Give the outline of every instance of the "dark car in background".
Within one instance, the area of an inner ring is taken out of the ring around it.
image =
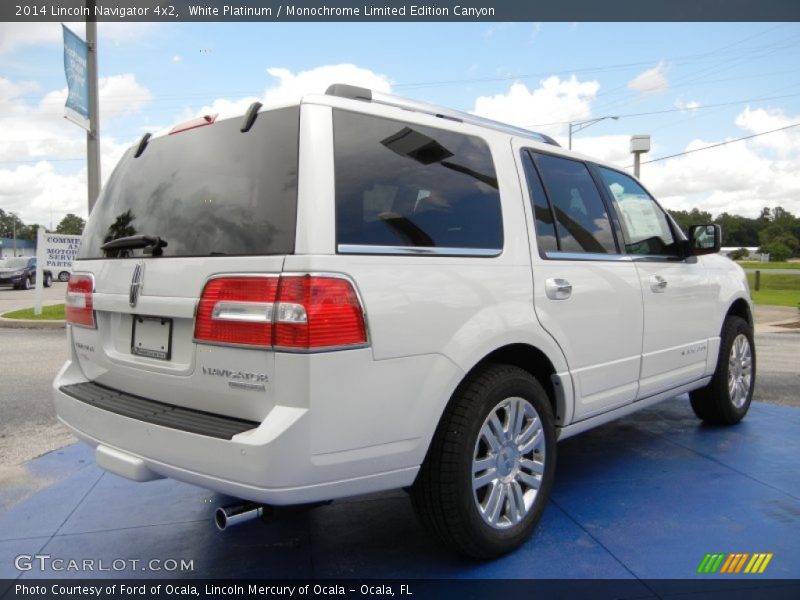
[[[34,257],[14,257],[12,258],[0,259],[0,286],[11,286],[16,289],[30,289],[34,286],[36,279],[36,263],[37,259]],[[49,287],[52,285],[53,277],[51,270],[43,270],[43,281],[44,287]]]

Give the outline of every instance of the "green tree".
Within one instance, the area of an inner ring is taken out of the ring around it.
[[[728,258],[735,261],[747,259],[749,256],[749,251],[743,247],[728,254]]]
[[[75,214],[69,213],[61,220],[56,228],[56,233],[68,235],[81,235],[86,224],[85,220]]]
[[[792,250],[780,241],[775,241],[759,249],[759,252],[764,253],[768,253],[770,256],[770,262],[780,262],[788,260],[792,254]]]
[[[793,233],[782,224],[774,223],[774,222],[759,232],[759,237],[762,247],[766,247],[775,244],[780,244],[786,247],[789,251],[791,255],[796,255],[800,249],[800,243]]]
[[[28,240],[37,240],[37,231],[41,226],[38,224],[32,224],[30,225],[25,225],[20,233],[18,229],[17,234],[18,238]]]
[[[722,245],[729,247],[751,247],[758,246],[760,242],[758,234],[758,225],[756,220],[738,215],[732,215],[724,212],[715,218],[714,222],[720,225],[722,230]]]
[[[0,237],[13,238],[15,228],[18,239],[27,239],[22,236],[22,233],[25,228],[25,225],[21,219],[15,214],[5,212],[3,209],[0,209]]]
[[[685,211],[679,210],[669,211],[672,217],[683,231],[686,233],[691,225],[696,225],[709,224],[713,222],[711,213],[694,208],[690,211]]]

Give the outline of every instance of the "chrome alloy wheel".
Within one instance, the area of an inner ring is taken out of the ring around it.
[[[540,488],[545,467],[545,438],[540,417],[531,403],[521,397],[511,397],[503,400],[494,407],[482,425],[475,446],[472,464],[473,497],[479,512],[486,523],[497,529],[506,529],[521,522],[531,509]]]
[[[752,353],[750,343],[746,335],[740,333],[734,340],[731,349],[729,357],[728,380],[728,387],[730,400],[736,408],[741,408],[747,400],[751,386],[752,376]]]

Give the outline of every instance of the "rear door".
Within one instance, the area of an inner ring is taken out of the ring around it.
[[[619,249],[615,224],[587,165],[580,161],[525,148],[523,144],[515,144],[515,152],[528,188],[536,240],[532,247],[535,311],[541,323],[560,345],[567,359],[576,392],[574,422],[632,402],[637,397],[642,341],[642,300],[638,274],[634,265]]]
[[[194,342],[195,311],[207,280],[224,273],[261,277],[266,284],[281,272],[285,256],[293,252],[296,224],[299,107],[262,112],[248,132],[241,132],[241,118],[221,121],[152,140],[143,147],[129,150],[108,181],[89,220],[73,272],[93,276],[96,328],[72,326],[72,341],[87,379],[112,388],[163,402],[251,420],[262,420],[270,407],[266,386],[232,386],[230,382],[257,383],[272,378],[272,351]]]
[[[696,257],[680,258],[678,248],[679,232],[674,229],[665,212],[645,189],[634,179],[625,173],[604,167],[597,167],[597,173],[619,218],[628,254],[633,258],[641,285],[644,303],[644,338],[639,399],[697,380],[705,374],[714,319],[715,293],[702,262]]]

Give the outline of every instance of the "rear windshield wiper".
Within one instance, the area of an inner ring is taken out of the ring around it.
[[[159,257],[162,253],[162,249],[168,245],[167,241],[157,236],[139,235],[133,235],[112,240],[101,245],[101,249],[105,251],[111,250],[134,249],[144,249],[145,254],[151,254]]]

